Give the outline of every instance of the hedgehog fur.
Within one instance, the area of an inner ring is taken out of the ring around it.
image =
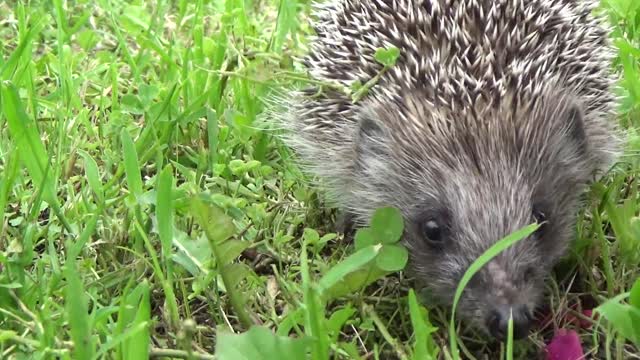
[[[552,266],[565,252],[572,237],[580,197],[588,183],[606,171],[618,157],[622,141],[614,119],[616,100],[614,89],[617,79],[611,65],[615,54],[607,38],[608,30],[602,18],[593,14],[598,2],[583,0],[348,0],[315,3],[313,27],[315,32],[304,64],[314,79],[350,88],[355,82],[366,83],[383,69],[373,56],[378,48],[397,47],[401,52],[396,64],[384,73],[363,99],[354,103],[346,92],[313,86],[293,92],[283,102],[287,108],[275,116],[276,123],[286,130],[282,138],[294,151],[301,165],[320,182],[330,200],[353,217],[356,224],[366,224],[377,207],[394,206],[402,211],[406,226],[403,240],[409,249],[412,272],[445,304],[450,304],[458,281],[471,262],[497,240],[537,220],[542,225],[536,233],[504,251],[480,271],[469,284],[459,304],[458,314],[498,338],[503,332],[503,309],[518,308],[523,315],[517,322],[523,329],[518,335],[523,337],[533,311],[542,299],[543,281]]]

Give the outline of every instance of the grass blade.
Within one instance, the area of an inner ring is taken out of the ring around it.
[[[84,160],[85,174],[89,185],[96,197],[99,204],[104,203],[104,190],[103,186],[99,172],[97,163],[90,154],[82,150],[78,150],[79,154],[83,157]]]
[[[158,177],[157,191],[156,192],[157,198],[156,213],[158,226],[158,230],[162,246],[163,254],[163,259],[166,265],[170,263],[169,259],[171,255],[171,247],[173,236],[173,215],[172,192],[174,179],[173,178],[171,165],[167,165]]]
[[[321,327],[325,323],[324,310],[320,304],[320,298],[318,292],[312,284],[308,263],[307,252],[307,248],[308,244],[306,240],[303,243],[301,251],[301,270],[303,293],[303,297],[306,323],[305,330],[308,336],[312,341],[312,359],[317,360],[323,360],[328,359],[328,355],[329,341],[327,332]]]
[[[8,122],[10,132],[15,141],[17,150],[20,152],[22,161],[33,180],[33,182],[39,186],[43,196],[53,209],[56,215],[69,233],[73,233],[72,229],[60,208],[60,204],[56,196],[55,185],[55,181],[50,175],[50,165],[46,150],[39,134],[36,123],[31,117],[27,115],[18,94],[16,87],[11,82],[3,82],[0,86],[0,92],[3,112]]]
[[[437,359],[439,351],[433,339],[430,334],[438,330],[432,325],[429,320],[427,311],[419,304],[417,298],[413,289],[409,289],[408,302],[413,332],[415,337],[412,358],[416,360],[426,360]]]
[[[497,242],[487,250],[471,264],[463,276],[456,290],[452,307],[452,312],[449,327],[449,332],[451,352],[454,359],[459,359],[456,333],[455,332],[455,312],[457,304],[466,286],[473,276],[486,264],[497,255],[509,247],[533,233],[539,226],[538,224],[531,224],[509,235]]]
[[[150,336],[149,325],[151,309],[150,310],[149,287],[148,283],[145,280],[140,286],[141,296],[135,318],[130,326],[134,328],[143,327],[139,332],[132,333],[131,337],[125,340],[124,346],[126,355],[125,359],[149,359],[150,341]]]
[[[362,249],[349,256],[343,261],[330,269],[320,280],[318,284],[318,290],[321,294],[325,290],[330,288],[334,285],[339,282],[348,274],[356,271],[375,258],[382,248],[382,245],[378,244],[378,245],[369,246]]]
[[[510,310],[510,316],[508,322],[507,342],[506,357],[507,360],[513,360],[513,317],[512,310]]]
[[[20,160],[19,156],[20,152],[14,149],[8,156],[8,160],[4,163],[6,164],[5,170],[2,174],[0,182],[0,234],[2,234],[4,230],[4,221],[6,209],[7,200],[12,187],[16,178],[19,166]]]
[[[173,289],[173,265],[171,258],[172,252],[173,230],[173,212],[172,195],[174,179],[173,178],[171,165],[167,165],[158,177],[157,191],[156,212],[158,226],[158,230],[162,248],[162,261],[164,265],[166,273],[166,283],[165,287],[168,289]],[[173,290],[165,294],[168,305],[172,323],[177,327],[179,320],[178,307]]]
[[[10,132],[16,144],[17,149],[20,153],[23,164],[25,165],[35,184],[41,184],[43,189],[43,195],[46,201],[50,203],[57,203],[57,199],[55,196],[54,185],[47,171],[49,167],[48,156],[34,120],[26,114],[18,95],[18,91],[13,84],[5,81],[2,85],[2,102],[4,115],[8,121]]]
[[[75,259],[69,258],[65,266],[65,275],[67,279],[65,306],[66,314],[68,319],[71,335],[74,345],[73,353],[75,359],[92,359],[95,351],[94,339],[92,335],[91,323],[88,311],[87,302],[83,285],[77,271]]]
[[[142,194],[143,190],[143,186],[138,159],[138,157],[133,140],[127,131],[124,128],[121,133],[121,138],[126,178],[129,190],[135,198],[139,198]]]

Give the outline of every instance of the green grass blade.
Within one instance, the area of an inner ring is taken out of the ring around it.
[[[487,250],[471,264],[463,276],[456,290],[452,307],[452,312],[449,327],[449,332],[451,352],[454,359],[459,359],[457,340],[455,329],[455,312],[457,304],[466,286],[473,276],[485,265],[498,254],[514,244],[532,234],[539,226],[538,224],[531,224],[509,235],[497,242]]]
[[[123,129],[121,133],[121,138],[124,161],[125,170],[127,183],[129,187],[129,191],[133,194],[135,198],[140,198],[143,191],[143,187],[137,153],[135,148],[135,144],[126,129]]]
[[[508,323],[507,341],[506,358],[508,360],[513,360],[513,317],[512,310],[510,310],[510,315]]]
[[[141,289],[141,297],[137,309],[135,318],[130,326],[134,328],[138,328],[142,327],[142,330],[133,333],[125,342],[126,355],[125,359],[149,359],[150,343],[150,332],[149,328],[151,311],[150,307],[149,290],[149,284],[145,281],[140,285]]]
[[[176,301],[175,293],[171,283],[167,280],[167,276],[165,275],[158,259],[157,253],[153,247],[149,238],[139,223],[135,221],[134,225],[143,241],[143,243],[151,257],[152,262],[155,273],[159,280],[162,286],[168,308],[168,313],[169,317],[168,322],[173,329],[177,329],[179,321],[179,313]]]
[[[78,150],[79,154],[83,157],[84,161],[85,173],[87,181],[91,189],[95,195],[99,204],[104,203],[104,190],[103,186],[99,172],[97,163],[90,154],[82,150]]]
[[[173,211],[172,194],[174,183],[171,165],[167,165],[159,175],[156,194],[157,198],[156,202],[157,206],[156,211],[158,230],[162,248],[162,262],[164,263],[166,274],[166,288],[172,289],[174,285],[173,280],[174,276],[171,256],[172,254],[173,229],[174,225],[173,218]],[[173,290],[165,293],[171,319],[176,327],[179,321],[178,307]]]
[[[7,202],[11,189],[13,186],[18,172],[20,160],[19,156],[20,152],[15,149],[8,154],[8,158],[5,162],[6,166],[1,175],[0,186],[0,234],[2,234],[4,230],[4,222]]]
[[[301,270],[305,316],[306,322],[305,331],[312,342],[312,360],[324,360],[329,358],[328,353],[329,345],[327,332],[322,328],[325,321],[324,310],[321,305],[321,299],[311,280],[308,263],[307,246],[307,241],[305,240],[302,245],[300,262],[301,266]]]
[[[65,266],[65,274],[67,281],[67,285],[65,295],[65,309],[74,346],[73,353],[75,359],[92,359],[95,351],[94,339],[92,334],[91,323],[88,311],[86,296],[76,265],[75,259],[69,258]]]
[[[210,168],[209,170],[213,170],[213,168],[217,161],[218,145],[218,119],[216,114],[213,109],[207,108],[206,119],[207,117],[207,134],[208,138],[209,160],[208,164]]]
[[[438,330],[430,323],[427,312],[419,303],[413,289],[410,289],[408,296],[409,313],[415,339],[414,341],[412,359],[417,360],[426,360],[437,359],[439,351],[431,335],[430,334]]]
[[[133,326],[123,333],[110,338],[98,351],[92,359],[103,359],[105,354],[125,341],[129,339],[133,338],[137,335],[142,332],[143,333],[147,331],[149,326],[149,322],[141,322]],[[73,358],[76,359],[87,359],[85,358]],[[125,358],[127,360],[130,358]]]
[[[30,24],[31,26],[21,40],[18,46],[12,53],[9,57],[6,62],[4,62],[0,68],[0,81],[12,79],[13,75],[16,71],[19,65],[19,64],[23,63],[22,58],[28,45],[32,42],[32,38],[37,34],[38,34],[41,28],[41,23],[42,19],[40,19],[34,24]]]
[[[61,210],[59,201],[56,195],[55,181],[51,175],[49,160],[47,153],[37,128],[36,122],[31,117],[27,115],[18,94],[16,87],[10,82],[5,81],[0,86],[0,92],[3,112],[8,122],[10,132],[15,142],[17,150],[21,155],[22,162],[31,176],[45,200],[49,204],[68,232],[73,233],[72,228]]]
[[[69,248],[68,257],[73,258],[77,257],[81,252],[83,247],[88,243],[91,236],[94,232],[96,228],[97,223],[102,213],[102,206],[91,216],[89,220],[85,225],[85,227],[83,231],[77,239]]]
[[[171,249],[173,234],[173,215],[172,192],[174,179],[173,178],[171,165],[167,165],[159,175],[156,194],[157,196],[157,207],[156,211],[159,234],[162,246],[163,254],[163,260],[168,264],[170,263]]]
[[[24,108],[18,95],[18,91],[14,85],[9,82],[2,83],[2,102],[4,115],[8,121],[10,132],[16,144],[17,149],[21,154],[21,158],[29,173],[33,179],[35,184],[42,184],[43,190],[43,195],[46,201],[52,203],[57,203],[57,199],[55,196],[54,185],[47,170],[49,166],[47,153],[40,137],[35,121],[25,113]]]
[[[287,34],[295,30],[297,25],[297,21],[295,12],[298,0],[280,0],[276,24],[276,29],[272,38],[273,44],[272,49],[279,53],[282,51],[283,45]]]

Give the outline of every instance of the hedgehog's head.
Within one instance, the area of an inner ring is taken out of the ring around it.
[[[535,102],[518,103],[509,99],[496,106],[480,105],[462,112],[444,112],[414,93],[399,100],[382,104],[375,101],[364,103],[356,146],[357,158],[355,174],[358,183],[354,191],[359,203],[369,203],[370,209],[384,205],[397,206],[405,215],[405,242],[410,250],[411,268],[418,280],[427,285],[436,298],[451,305],[456,287],[471,263],[498,240],[534,222],[542,224],[537,231],[497,256],[473,277],[460,299],[457,311],[461,317],[499,339],[506,333],[510,311],[513,315],[516,338],[527,336],[534,309],[542,298],[544,279],[570,242],[580,194],[595,168],[598,146],[590,141],[583,108],[573,97],[556,92],[538,98]]]

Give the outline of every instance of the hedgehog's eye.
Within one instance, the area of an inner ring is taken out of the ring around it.
[[[548,221],[546,214],[546,213],[536,206],[534,206],[532,213],[533,218],[536,223],[540,225],[539,226],[536,232],[537,234],[541,234],[543,230],[547,227]]]
[[[535,269],[532,267],[528,267],[524,272],[523,277],[525,282],[531,281],[535,274]]]
[[[537,208],[534,208],[533,213],[533,217],[536,223],[541,225],[547,222],[547,220],[546,216],[544,212]]]
[[[428,241],[432,243],[439,244],[442,240],[443,236],[442,235],[442,230],[439,224],[434,220],[428,220],[422,224],[422,231],[423,235]]]

